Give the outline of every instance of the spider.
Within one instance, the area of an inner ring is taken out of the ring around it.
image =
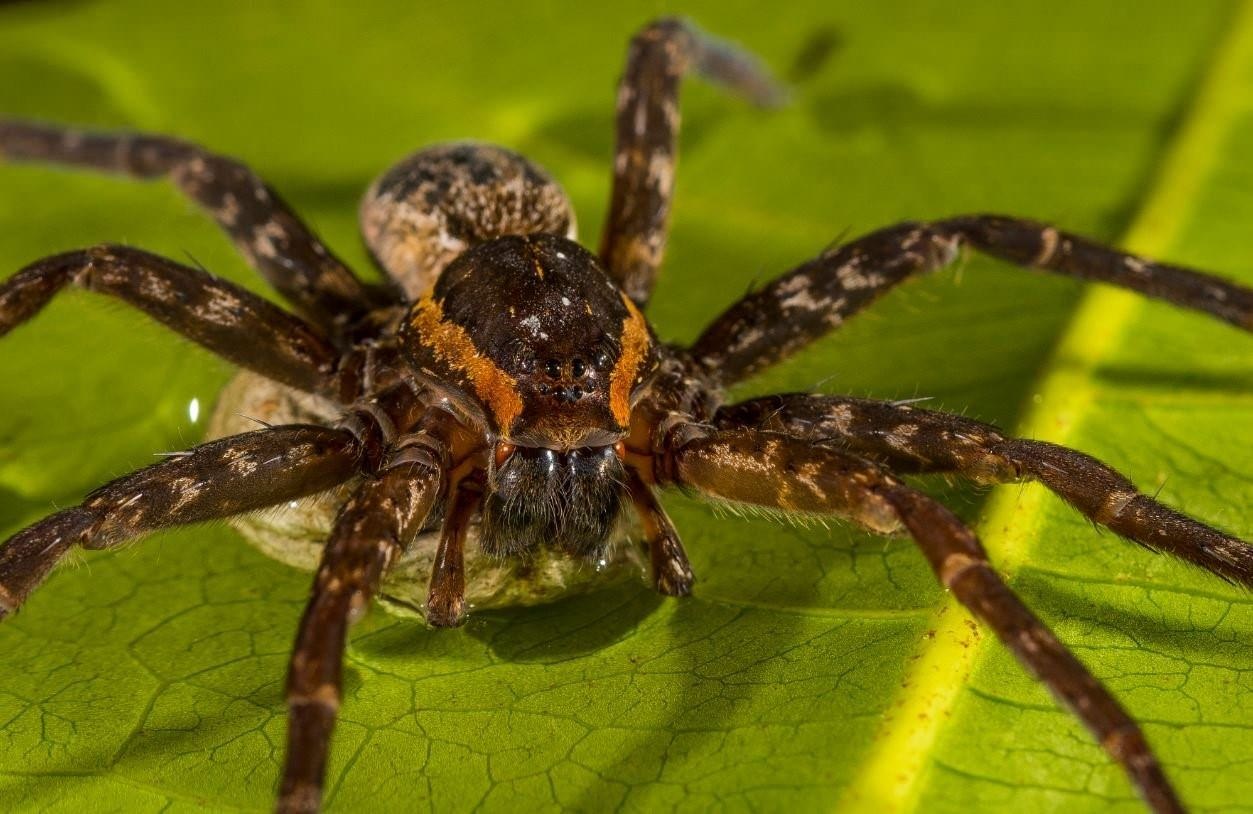
[[[341,671],[348,627],[367,607],[383,575],[421,531],[439,532],[424,614],[432,627],[456,627],[466,616],[465,543],[472,526],[485,556],[525,560],[547,550],[576,561],[602,558],[621,519],[638,517],[656,590],[675,598],[691,594],[695,575],[656,492],[672,486],[718,501],[802,516],[841,516],[871,531],[911,535],[942,583],[1081,719],[1155,812],[1184,810],[1136,722],[998,576],[973,532],[941,504],[902,481],[902,474],[944,471],[984,483],[1037,479],[1095,522],[1153,551],[1166,552],[1237,584],[1253,587],[1253,547],[1163,506],[1105,464],[1069,448],[1006,436],[988,424],[903,403],[792,392],[728,404],[726,390],[832,331],[896,285],[951,263],[966,246],[1025,267],[1114,284],[1253,329],[1253,290],[1198,272],[1133,256],[1029,220],[986,214],[891,226],[825,251],[730,306],[689,348],[658,341],[643,314],[664,251],[675,166],[680,79],[692,71],[763,106],[781,101],[781,89],[751,56],[674,18],[645,26],[631,42],[617,100],[612,196],[602,244],[595,255],[575,242],[575,218],[563,191],[544,171],[514,152],[480,143],[452,143],[423,149],[384,173],[367,192],[359,214],[366,243],[389,282],[370,286],[353,274],[250,169],[231,159],[163,135],[95,133],[0,118],[0,155],[171,180],[210,214],[295,311],[295,315],[208,273],[135,248],[107,244],[37,260],[0,285],[0,336],[19,326],[70,285],[118,297],[175,331],[287,392],[315,397],[336,410],[327,422],[269,426],[208,442],[102,486],[84,500],[13,535],[0,550],[0,617],[13,614],[71,548],[108,549],[158,528],[238,515],[346,486],[296,636],[287,681],[288,739],[277,809],[287,812],[318,810],[330,739],[341,697]]]

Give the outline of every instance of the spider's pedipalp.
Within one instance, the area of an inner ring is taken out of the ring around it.
[[[341,484],[358,472],[361,445],[350,431],[308,425],[272,428],[212,441],[108,483],[88,495],[79,506],[58,512],[12,536],[0,550],[0,617],[16,609],[72,547],[110,548],[154,530],[253,511],[320,492]]]
[[[641,519],[645,540],[649,550],[652,582],[657,591],[667,596],[689,596],[696,581],[693,571],[676,529],[651,488],[641,477],[637,471],[627,467],[627,485],[634,506]]]
[[[1253,289],[1227,280],[1181,267],[1147,260],[1026,219],[989,215],[950,218],[932,223],[906,223],[882,229],[829,250],[742,298],[719,316],[694,343],[690,352],[723,386],[730,386],[782,360],[835,329],[899,283],[950,264],[964,244],[1017,265],[1118,286],[1210,315],[1253,332]]]
[[[1135,787],[1156,814],[1182,814],[1184,809],[1137,724],[1091,673],[1024,604],[993,569],[977,536],[943,505],[908,486],[873,463],[837,449],[776,433],[740,428],[705,434],[662,453],[671,460],[659,470],[674,473],[675,482],[709,497],[792,512],[848,516],[871,530],[884,531],[903,526],[921,549],[942,584],[989,628],[1031,673],[1038,677],[1089,729],[1108,754],[1121,764]]]
[[[810,441],[825,442],[883,463],[899,471],[955,473],[982,483],[1000,483],[1031,479],[1039,481],[1092,520],[1149,549],[1170,554],[1230,581],[1253,588],[1253,546],[1186,516],[1141,493],[1130,480],[1099,460],[1056,444],[1008,437],[990,425],[964,417],[903,404],[850,397],[786,394],[759,398],[722,408],[715,419],[721,427],[747,427],[784,433]]]
[[[406,458],[361,484],[341,511],[326,546],[295,641],[287,680],[288,732],[285,763],[278,803],[279,812],[315,812],[319,808],[328,750],[341,698],[342,666],[348,626],[364,612],[382,574],[421,529],[443,489],[444,468]]]
[[[0,337],[38,313],[57,292],[70,285],[119,298],[163,324],[227,360],[304,392],[329,393],[338,354],[309,324],[248,291],[199,269],[187,267],[153,254],[122,246],[100,246],[41,259],[0,283]]]
[[[153,134],[88,132],[64,127],[0,118],[0,158],[16,161],[36,161],[79,166],[146,179],[167,177],[213,217],[247,258],[287,300],[328,335],[337,339],[381,302],[380,293],[364,285],[254,172],[239,162],[178,139]]]
[[[681,77],[690,70],[762,106],[773,106],[786,98],[786,92],[749,53],[707,35],[685,20],[665,17],[650,24],[637,33],[629,48],[625,69],[619,85],[616,112],[616,140],[611,199],[599,254],[609,273],[638,306],[646,304],[665,250],[668,217],[673,190],[679,123],[679,89]]]
[[[482,498],[481,485],[465,480],[450,495],[429,585],[426,606],[426,622],[434,627],[457,627],[465,621],[465,589],[464,544],[473,513],[479,508]]]

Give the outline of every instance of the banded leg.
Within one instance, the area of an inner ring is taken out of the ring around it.
[[[896,470],[952,472],[982,483],[1000,483],[1030,479],[1039,481],[1093,521],[1151,550],[1171,554],[1230,581],[1253,588],[1253,546],[1177,512],[1138,491],[1131,481],[1104,463],[1078,451],[1050,443],[1007,437],[990,425],[959,416],[896,403],[846,397],[787,394],[756,399],[723,408],[716,414],[715,423],[724,428],[751,428],[780,432],[812,442],[828,442],[859,455],[879,461]]]
[[[374,307],[379,295],[362,283],[255,173],[238,161],[208,151],[196,145],[166,136],[131,133],[99,133],[0,118],[0,157],[16,161],[37,161],[79,166],[145,179],[168,178],[210,214],[257,270],[308,319],[335,339]]]
[[[281,812],[316,812],[320,806],[328,749],[341,698],[343,658],[348,625],[363,614],[382,574],[418,533],[440,494],[444,475],[440,467],[429,462],[407,459],[362,484],[338,516],[313,584],[312,594],[301,619],[290,663],[287,685],[289,718],[285,763],[277,809]]]
[[[952,263],[963,245],[1022,266],[1115,285],[1219,318],[1253,332],[1253,289],[1183,267],[1157,263],[1028,220],[992,215],[955,217],[930,224],[908,223],[883,229],[826,252],[740,300],[716,319],[694,344],[691,354],[725,385],[731,385],[779,361],[832,330],[901,282]]]
[[[101,246],[50,257],[33,263],[0,284],[0,337],[38,313],[57,292],[70,285],[117,297],[225,359],[287,385],[309,392],[327,392],[338,354],[310,325],[258,296],[201,270],[190,268],[146,252],[119,246]]]
[[[265,508],[332,488],[351,478],[359,469],[362,447],[351,431],[293,424],[215,440],[113,481],[89,494],[81,505],[57,513],[13,535],[0,550],[0,619],[16,610],[73,546],[104,550],[158,529],[198,522]]]
[[[1182,814],[1183,808],[1137,724],[1100,683],[1009,588],[991,566],[979,541],[953,514],[932,499],[908,487],[873,464],[843,452],[779,434],[746,430],[727,430],[687,442],[670,452],[662,468],[673,482],[712,497],[790,511],[845,515],[876,531],[903,525],[924,553],[940,581],[984,623],[990,627],[1016,658],[1086,725],[1106,751],[1123,766],[1132,783],[1156,813]]]
[[[677,150],[679,119],[678,99],[680,79],[689,69],[761,106],[773,106],[784,100],[786,93],[750,54],[709,36],[682,19],[668,18],[655,21],[636,34],[629,47],[625,70],[619,85],[616,112],[616,140],[612,194],[600,252],[602,262],[626,293],[641,307],[646,304],[664,253]]]

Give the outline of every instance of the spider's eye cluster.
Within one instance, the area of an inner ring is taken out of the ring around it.
[[[541,395],[552,396],[559,402],[574,403],[598,387],[597,381],[588,381],[591,370],[587,362],[580,356],[575,356],[567,362],[551,358],[544,360],[540,365],[544,378],[536,388]],[[533,371],[536,366],[533,361],[528,370]]]
[[[581,356],[574,356],[567,364],[560,360],[551,358],[542,361],[542,369],[545,376],[551,380],[575,379],[576,380],[585,378],[589,372],[589,365]],[[522,372],[530,374],[535,370],[537,364],[532,360],[525,360],[521,366]],[[606,370],[609,366],[609,357],[604,355],[605,364],[596,366],[598,370]]]

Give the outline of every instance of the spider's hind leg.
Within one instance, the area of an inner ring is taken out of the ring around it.
[[[153,134],[95,132],[0,118],[0,159],[73,165],[145,179],[168,178],[209,213],[259,272],[306,317],[333,338],[339,338],[377,306],[387,304],[384,295],[362,283],[252,170],[238,161],[175,138]]]
[[[1094,522],[1155,551],[1166,552],[1230,581],[1253,588],[1253,546],[1175,511],[1140,492],[1131,481],[1107,465],[1083,453],[1050,443],[1007,437],[993,426],[959,416],[897,403],[847,397],[788,394],[760,398],[722,408],[714,419],[722,427],[777,431],[812,442],[829,443],[886,464],[901,472],[952,472],[982,483],[1002,483],[1027,479],[1038,480]]]
[[[441,272],[452,260],[471,246],[501,235],[548,233],[576,237],[575,217],[570,202],[561,187],[539,167],[513,151],[487,144],[463,142],[431,146],[402,160],[375,181],[363,199],[360,210],[361,229],[373,257],[411,301],[419,299],[430,290]]]

